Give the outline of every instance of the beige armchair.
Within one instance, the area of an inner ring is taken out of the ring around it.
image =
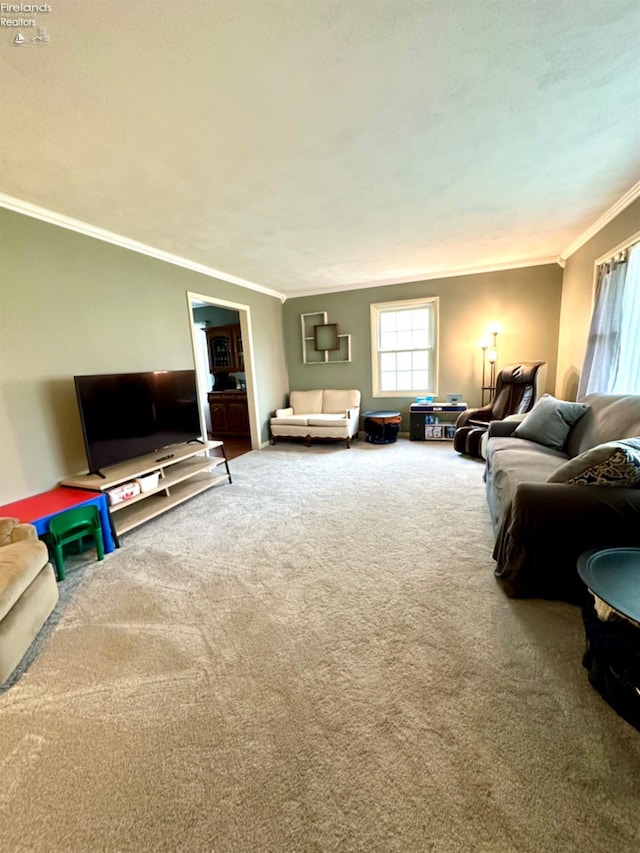
[[[275,444],[278,437],[303,438],[308,447],[313,438],[337,440],[343,440],[349,449],[352,437],[357,436],[359,425],[361,394],[359,390],[317,389],[319,390],[295,391],[290,392],[289,407],[276,410],[270,421],[270,443]]]
[[[55,607],[59,597],[58,588],[53,568],[49,560],[47,546],[39,539],[34,525],[19,522],[16,518],[2,517],[0,521],[0,685],[6,681],[18,665]]]

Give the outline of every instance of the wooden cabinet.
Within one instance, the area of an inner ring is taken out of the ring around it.
[[[226,372],[244,372],[244,361],[243,348],[240,323],[208,328],[205,330],[210,369],[213,375]]]
[[[211,391],[208,395],[213,437],[224,435],[234,435],[249,436],[250,432],[246,392],[229,390],[230,391]]]
[[[246,391],[236,387],[237,381],[236,373],[244,373],[244,359],[241,327],[238,323],[206,328],[206,332],[210,370],[214,378],[214,388],[208,395],[211,419],[211,432],[214,437],[226,435],[249,436],[250,432]]]

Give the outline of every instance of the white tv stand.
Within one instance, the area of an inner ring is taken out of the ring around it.
[[[77,475],[63,481],[61,485],[99,492],[103,492],[118,485],[155,472],[159,472],[158,486],[109,507],[116,535],[122,534],[157,516],[208,489],[225,482],[232,483],[222,441],[208,441],[203,443],[170,447],[103,469],[104,478],[97,474]],[[221,447],[224,455],[209,455],[211,450]]]

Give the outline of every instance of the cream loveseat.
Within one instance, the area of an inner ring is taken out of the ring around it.
[[[304,438],[308,447],[313,438],[337,440],[344,440],[349,449],[352,437],[357,436],[359,424],[361,395],[359,390],[318,389],[320,390],[294,391],[290,392],[289,407],[275,410],[275,416],[270,419],[270,443],[274,445],[278,437],[297,438]]]
[[[59,597],[58,588],[53,568],[48,558],[47,546],[38,539],[35,525],[19,523],[18,519],[3,517],[0,521],[0,684],[4,683],[16,668],[55,607]]]

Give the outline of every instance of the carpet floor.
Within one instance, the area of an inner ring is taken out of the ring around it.
[[[400,441],[393,445],[312,446],[284,443],[240,456],[230,464],[234,483],[219,486],[122,537],[122,547],[97,564],[90,553],[70,562],[56,612],[17,672],[0,693],[0,851],[215,851],[219,853],[306,851],[481,851],[485,853],[640,850],[640,734],[613,711],[590,686],[581,663],[584,635],[579,608],[560,602],[507,599],[493,578],[492,538],[480,463],[457,455],[449,444]]]

